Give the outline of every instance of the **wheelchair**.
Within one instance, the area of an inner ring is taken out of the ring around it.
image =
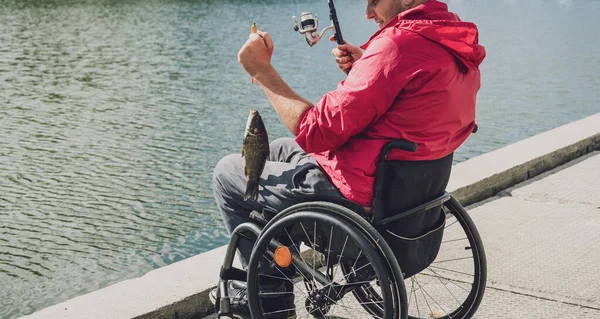
[[[393,202],[401,196],[402,188],[412,187],[412,181],[399,188],[394,186],[395,176],[392,165],[397,161],[387,161],[389,150],[396,149],[412,152],[416,151],[416,144],[403,140],[395,140],[382,147],[377,166],[372,212],[368,213],[361,206],[346,200],[315,200],[294,205],[280,212],[252,212],[253,221],[241,224],[232,233],[220,274],[216,307],[219,318],[232,317],[228,289],[230,280],[246,281],[248,304],[253,319],[271,318],[263,306],[268,300],[260,287],[276,280],[284,280],[293,283],[293,291],[281,293],[293,294],[298,318],[383,318],[387,319],[426,318],[471,318],[481,302],[486,286],[486,259],[483,244],[474,223],[460,203],[445,191],[447,179],[440,191],[430,191],[419,204],[398,211]],[[246,271],[232,266],[239,240],[250,240],[255,243]],[[452,160],[451,154],[449,164],[451,170]]]

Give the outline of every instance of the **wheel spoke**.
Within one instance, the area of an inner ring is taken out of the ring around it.
[[[343,255],[348,239],[348,236],[346,236],[342,250],[337,264],[339,268],[341,265],[341,259]],[[338,299],[342,289],[339,289],[337,293],[335,298]],[[333,284],[331,284],[328,290],[327,296],[330,292],[332,287],[333,287]],[[334,277],[335,279],[336,272],[337,274],[337,269],[336,269],[333,274],[333,276],[332,281]],[[332,306],[332,312],[333,312],[335,305],[336,305],[334,300],[334,306]],[[348,281],[346,280],[345,280],[346,282]]]
[[[309,247],[312,247],[313,253],[313,263],[312,261],[313,267],[313,273],[312,271],[313,277],[313,284],[316,284],[316,281],[314,279],[315,268],[316,260],[316,230],[315,233],[315,242],[313,243],[311,243],[310,237],[304,227],[303,223],[300,223],[301,228],[302,228],[307,240],[309,241]],[[315,223],[315,227],[316,229],[316,225]]]
[[[304,264],[309,266],[309,265],[303,257],[301,253],[300,254],[300,249],[292,238],[286,228],[284,230],[287,236],[292,243],[292,246],[294,246],[297,252]],[[313,267],[313,272],[311,273],[313,284],[315,281],[315,270]],[[300,271],[294,264],[294,266],[296,269],[296,271]],[[315,260],[313,260],[313,265],[315,262]]]
[[[275,267],[275,269],[281,273],[285,278],[287,281],[291,282],[294,287],[295,288],[299,291],[302,292],[302,290],[294,283],[293,279],[291,279],[284,273],[283,273],[279,267]],[[271,262],[267,257],[263,255],[264,258],[269,262]],[[306,297],[309,297],[307,296],[309,295],[305,294]]]
[[[411,287],[411,291],[415,298],[415,300],[414,298],[416,304],[417,312],[420,318],[420,311],[419,307],[418,298],[416,294],[416,290],[414,289],[415,279],[413,278],[411,278],[412,285]]]
[[[346,236],[343,247],[338,260],[338,265],[341,265],[341,260],[348,240],[348,236]],[[334,272],[333,277],[334,277],[334,279],[337,272],[337,268]],[[331,287],[330,288],[331,290]]]
[[[436,276],[437,278],[444,287],[456,302],[460,308],[461,304],[461,303],[457,298],[447,286],[447,283],[452,283],[452,281],[442,277],[443,276],[440,276],[434,271],[430,269]],[[442,279],[444,279],[448,282],[446,283],[444,283]],[[469,292],[469,291],[465,289],[465,291]]]
[[[431,314],[432,312],[433,314],[433,310],[432,310],[430,305],[425,294],[426,294],[426,292],[416,278],[417,277],[413,277],[415,282],[419,288],[422,294],[426,304]],[[429,295],[428,292],[427,295]]]
[[[330,231],[329,241],[327,255],[327,260],[326,269],[328,269],[330,265],[329,266],[330,260],[331,246],[333,231],[333,226],[331,226]]]
[[[292,294],[295,292],[291,291],[293,292],[259,292],[260,297],[261,296],[265,296],[280,295],[288,294]]]
[[[280,277],[272,275],[266,274],[259,274],[259,276],[263,277],[267,277],[276,279],[285,280],[290,280],[289,278],[285,277]]]
[[[456,220],[451,223],[446,225],[444,229],[445,229],[445,230],[449,228],[458,222],[458,220]]]
[[[313,275],[315,272],[315,265],[316,263],[314,262],[316,259],[316,236],[317,232],[316,225],[316,220],[314,223],[314,229],[313,234],[314,240],[313,253]],[[316,281],[313,276],[313,279],[315,287],[316,287]]]
[[[285,309],[269,312],[265,312],[264,315],[269,315],[276,314],[289,311],[295,310],[295,307],[291,308]]]
[[[434,261],[432,264],[442,263],[456,261],[469,259],[473,259],[475,257],[471,256],[469,257],[464,257],[449,259],[438,261]]]
[[[476,276],[473,274],[468,273],[451,269],[441,267],[437,266],[431,266],[427,268],[430,269],[432,271],[431,269],[436,269],[444,271],[456,273],[472,277]]]

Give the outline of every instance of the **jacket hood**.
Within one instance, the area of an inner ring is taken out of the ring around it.
[[[485,48],[478,43],[478,29],[474,23],[461,21],[457,15],[448,11],[447,4],[436,0],[430,0],[425,3],[406,11],[402,12],[374,35],[375,36],[388,27],[395,27],[404,30],[416,33],[443,46],[451,52],[463,65],[469,69],[477,68],[486,56]]]

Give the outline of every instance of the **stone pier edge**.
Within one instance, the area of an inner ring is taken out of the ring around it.
[[[126,280],[47,308],[25,317],[22,319],[85,318],[122,318],[151,319],[158,318],[191,319],[202,318],[214,312],[213,307],[208,298],[208,293],[217,284],[219,268],[223,260],[226,246],[224,246],[149,272],[138,278]],[[600,148],[600,113],[559,127],[455,165],[447,189],[465,206],[469,205],[493,196],[505,189],[541,174]]]

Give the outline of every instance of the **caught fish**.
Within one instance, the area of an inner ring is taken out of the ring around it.
[[[245,161],[244,173],[247,178],[246,190],[244,196],[244,200],[248,200],[250,198],[256,200],[258,196],[258,183],[268,157],[270,153],[269,146],[268,135],[262,119],[259,113],[256,109],[251,109],[247,122],[242,149],[242,157],[244,157]]]

